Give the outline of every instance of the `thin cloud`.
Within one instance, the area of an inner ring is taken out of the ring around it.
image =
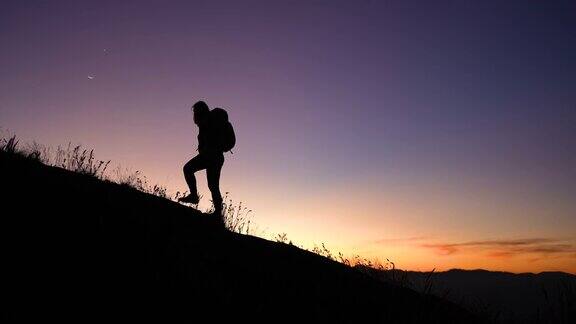
[[[455,246],[523,246],[537,244],[542,244],[558,242],[558,240],[546,238],[531,238],[527,239],[503,240],[493,240],[475,241],[453,244]]]
[[[421,246],[425,248],[433,249],[435,250],[437,254],[444,255],[450,255],[455,253],[459,251],[459,247],[458,249],[455,244],[422,244]]]
[[[537,255],[549,257],[555,255],[559,256],[572,255],[576,254],[576,247],[572,244],[567,244],[564,240],[545,238],[529,238],[527,239],[501,240],[491,240],[473,241],[457,243],[428,243],[419,245],[422,247],[434,250],[438,255],[452,255],[458,253],[473,251],[485,251],[487,256],[498,258],[506,258],[521,255]]]
[[[507,258],[511,257],[515,255],[516,254],[510,251],[496,251],[494,252],[490,252],[486,255],[493,258]]]

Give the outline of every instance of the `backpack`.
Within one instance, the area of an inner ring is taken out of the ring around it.
[[[218,145],[221,151],[226,152],[230,151],[234,148],[236,141],[235,133],[233,127],[228,118],[228,113],[224,109],[220,108],[213,108],[210,112],[217,139]]]

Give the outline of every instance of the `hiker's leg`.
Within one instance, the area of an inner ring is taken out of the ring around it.
[[[197,155],[189,161],[184,165],[183,170],[186,182],[192,195],[197,195],[197,186],[196,179],[194,173],[203,169],[206,169],[206,160],[202,155]]]
[[[224,162],[224,158],[222,154],[220,154],[211,159],[209,167],[206,170],[208,186],[212,196],[212,200],[215,208],[215,213],[221,213],[222,209],[222,198],[219,186],[219,183],[221,171]]]

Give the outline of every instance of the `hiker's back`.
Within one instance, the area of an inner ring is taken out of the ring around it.
[[[222,108],[213,108],[210,112],[211,125],[212,129],[210,133],[214,136],[212,145],[213,143],[216,149],[221,152],[226,152],[230,151],[234,148],[236,141],[235,133],[232,125],[229,120],[227,111]]]

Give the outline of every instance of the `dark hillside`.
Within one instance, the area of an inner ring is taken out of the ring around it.
[[[43,165],[30,159],[2,152],[0,156],[1,209],[0,225],[2,272],[0,277],[1,311],[4,319],[22,322],[75,322],[124,320],[131,322],[154,320],[158,322],[215,322],[217,318],[261,322],[358,322],[364,320],[386,323],[474,323],[474,317],[460,308],[439,298],[423,296],[411,290],[382,283],[346,266],[289,245],[224,231],[206,215],[174,202],[85,175]]]

